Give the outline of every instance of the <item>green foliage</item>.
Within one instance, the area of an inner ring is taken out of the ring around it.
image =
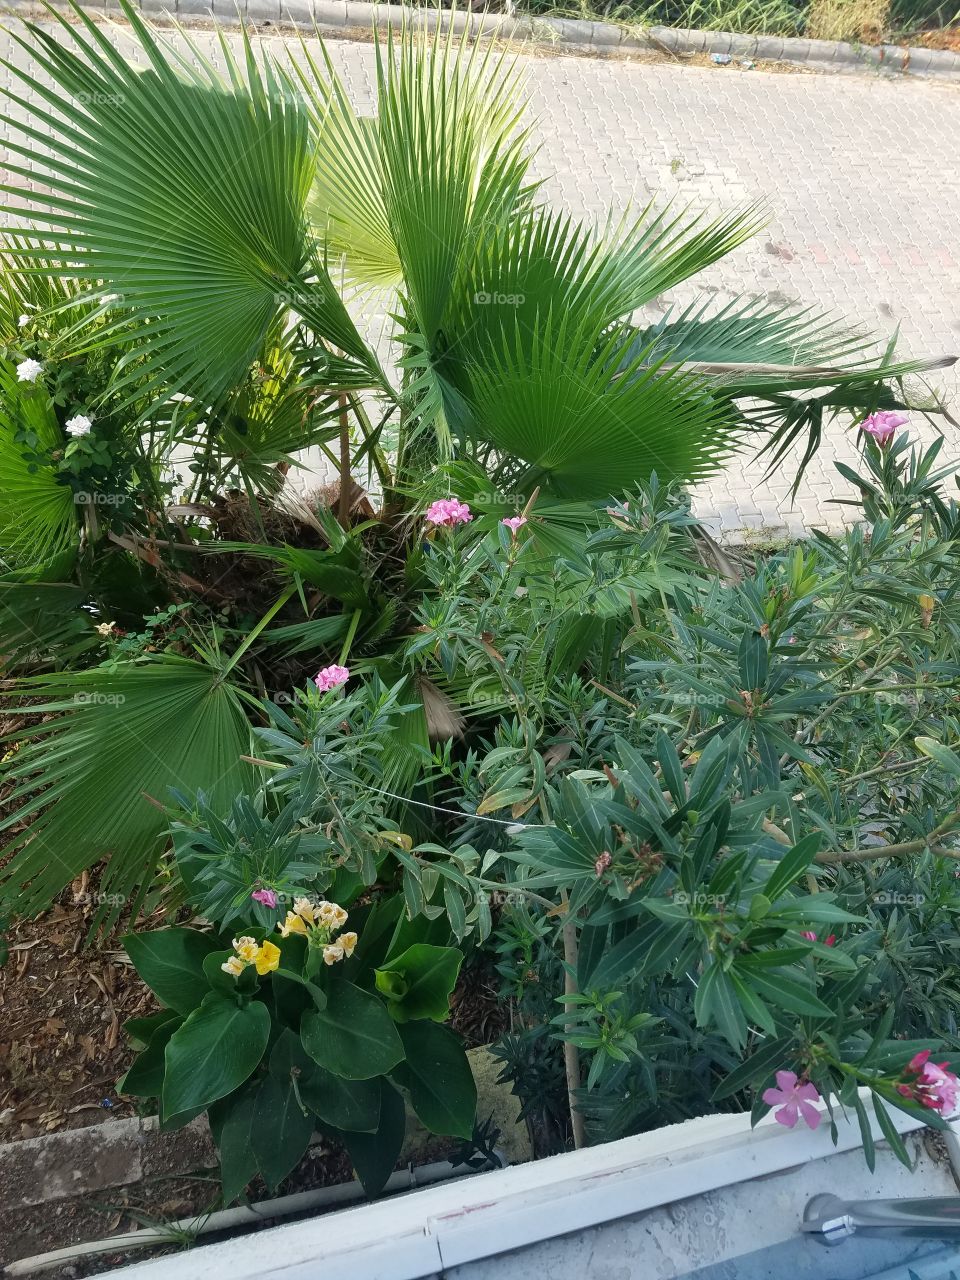
[[[128,63],[80,8],[26,29],[28,101],[12,90],[12,183],[40,164],[37,189],[8,186],[38,232],[8,240],[0,284],[0,649],[9,668],[0,912],[39,913],[81,873],[99,865],[100,923],[188,900],[209,925],[129,934],[128,954],[164,1009],[129,1028],[140,1053],[123,1084],[175,1125],[206,1111],[220,1149],[228,1203],[258,1174],[275,1188],[299,1162],[316,1127],[344,1144],[367,1191],[382,1189],[403,1146],[406,1101],[432,1130],[474,1142],[476,1095],[461,1042],[445,1025],[466,942],[488,948],[513,1008],[499,1057],[543,1148],[563,1146],[573,1103],[593,1137],[614,1137],[717,1108],[753,1109],[776,1071],[792,1071],[859,1115],[858,1085],[872,1089],[885,1134],[888,1104],[920,1112],[915,1053],[940,1045],[960,1053],[956,961],[960,644],[957,573],[960,518],[938,450],[864,439],[862,469],[841,468],[867,524],[756,559],[726,556],[699,534],[680,486],[718,469],[750,432],[778,469],[798,442],[806,465],[828,423],[909,405],[904,379],[921,368],[812,309],[703,300],[641,327],[631,317],[730,253],[764,222],[753,207],[713,218],[651,207],[602,233],[551,212],[539,197],[514,61],[489,46],[401,27],[376,46],[376,115],[358,116],[321,43],[280,61],[247,40],[219,75],[181,32],[186,56],[123,4],[140,60]],[[360,335],[334,277],[383,295],[397,385]],[[285,477],[319,448],[339,475],[329,490],[300,497]],[[471,521],[449,528],[424,520],[431,503],[454,495],[470,504]],[[350,664],[335,688],[320,692],[316,672]]]
[[[243,934],[227,948],[226,937],[177,927],[130,935],[124,942],[137,971],[169,1010],[127,1027],[141,1052],[119,1087],[126,1093],[158,1098],[162,1121],[175,1127],[207,1111],[220,1152],[225,1204],[237,1198],[258,1172],[272,1190],[299,1164],[317,1127],[345,1143],[368,1195],[379,1192],[394,1166],[405,1131],[404,1104],[394,1085],[408,1093],[414,1112],[432,1132],[469,1139],[473,1132],[477,1093],[460,1038],[431,1019],[446,1017],[437,982],[429,979],[439,962],[445,973],[457,973],[462,955],[448,948],[426,947],[434,962],[432,969],[413,963],[425,944],[411,944],[396,957],[397,972],[410,974],[413,1001],[399,1033],[390,1006],[378,992],[375,970],[363,960],[363,945],[353,959],[328,960],[330,929],[290,930],[285,923],[281,932],[252,925],[257,936]],[[307,915],[318,919],[324,902],[315,899]],[[307,899],[297,899],[298,920],[304,921]],[[408,929],[394,929],[394,939],[410,937]],[[349,968],[350,978],[337,975],[336,964]]]
[[[0,887],[25,915],[42,909],[83,870],[109,857],[101,882],[100,919],[115,919],[126,905],[136,912],[150,883],[149,877],[165,844],[167,822],[163,809],[172,787],[199,787],[220,806],[253,780],[253,770],[240,759],[249,752],[250,729],[234,687],[207,663],[167,654],[143,661],[30,677],[21,682],[15,695],[35,721],[19,729],[5,773],[14,786],[8,795],[9,812],[0,830],[11,832],[2,853],[15,855],[3,865]]]

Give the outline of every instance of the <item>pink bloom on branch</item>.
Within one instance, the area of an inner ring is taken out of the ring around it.
[[[438,527],[453,527],[458,524],[470,522],[473,518],[468,504],[460,502],[456,497],[446,499],[441,499],[432,503],[425,513],[425,519],[430,523]]]
[[[898,411],[886,410],[888,411],[877,411],[869,415],[860,425],[860,430],[874,437],[879,445],[884,446],[892,439],[897,429],[908,422],[908,416]]]
[[[960,1099],[960,1078],[947,1069],[947,1063],[936,1064],[929,1061],[931,1050],[925,1050],[917,1053],[904,1070],[904,1075],[918,1077],[913,1083],[897,1085],[897,1090],[900,1094],[946,1116],[954,1115]]]
[[[806,940],[813,942],[817,941],[817,936],[815,932],[809,931],[802,931],[801,936]]]
[[[815,932],[809,931],[801,931],[801,937],[811,942],[818,942],[818,936]],[[823,941],[823,945],[830,947],[834,946],[836,942],[836,935],[830,933]]]
[[[502,524],[509,528],[513,537],[515,537],[518,530],[527,523],[527,518],[521,515],[502,519]]]
[[[811,1082],[799,1083],[796,1074],[790,1071],[778,1071],[775,1076],[777,1087],[765,1090],[761,1098],[769,1106],[779,1108],[775,1113],[775,1120],[786,1127],[794,1128],[800,1116],[812,1130],[819,1126],[822,1117],[820,1111],[813,1104],[820,1100],[819,1092]]]
[[[260,889],[251,892],[251,898],[256,901],[271,908],[276,908],[278,901],[278,895],[273,889]]]
[[[335,664],[333,664],[322,669],[313,680],[320,692],[326,692],[346,683],[350,676],[349,668]]]

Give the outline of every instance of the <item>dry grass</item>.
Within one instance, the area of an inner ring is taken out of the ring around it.
[[[880,40],[888,26],[891,0],[811,0],[806,26],[805,34],[813,39],[874,42]]]

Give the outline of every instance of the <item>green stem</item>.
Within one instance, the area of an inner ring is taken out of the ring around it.
[[[220,680],[224,680],[230,672],[264,629],[293,595],[296,589],[296,585],[291,585],[279,598],[250,632],[229,660],[226,666],[220,673]]]

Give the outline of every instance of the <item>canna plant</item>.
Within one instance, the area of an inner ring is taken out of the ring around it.
[[[336,887],[347,907],[317,890],[332,881],[339,848],[328,838],[297,825],[306,803],[288,805],[273,823],[246,798],[236,800],[227,825],[203,801],[174,831],[177,865],[189,897],[210,923],[209,928],[173,927],[131,934],[123,942],[138,973],[164,1006],[159,1012],[127,1023],[127,1031],[139,1053],[118,1087],[124,1093],[156,1101],[163,1125],[174,1128],[206,1113],[219,1150],[224,1204],[234,1201],[258,1173],[273,1190],[301,1161],[316,1130],[343,1144],[368,1195],[382,1190],[400,1154],[407,1126],[406,1100],[429,1131],[469,1140],[474,1132],[476,1088],[460,1037],[444,1025],[463,956],[450,942],[447,919],[408,919],[401,895],[380,884],[360,902],[361,879],[339,876]]]

